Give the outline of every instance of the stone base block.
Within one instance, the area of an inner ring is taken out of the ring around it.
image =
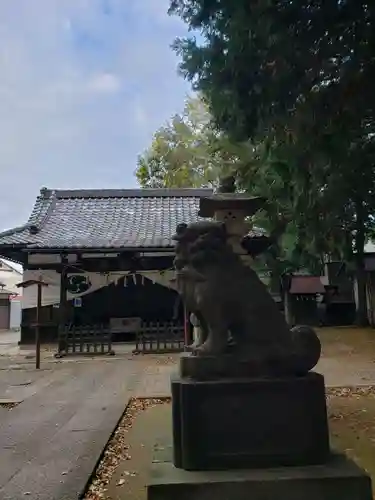
[[[245,359],[240,359],[238,355],[230,352],[219,356],[212,356],[208,355],[202,356],[195,356],[189,353],[183,353],[180,358],[179,373],[182,378],[192,378],[196,380],[216,380],[222,378],[240,378],[257,377],[264,367],[259,362],[259,358],[249,359],[248,355]]]
[[[177,376],[172,379],[172,401],[174,466],[188,470],[215,470],[232,468],[265,467],[296,465],[306,465],[323,463],[329,455],[329,439],[325,395],[324,378],[315,372],[302,377],[262,379],[222,379],[215,381],[197,381]]]
[[[147,486],[147,500],[154,500],[288,500],[372,500],[371,483],[369,476],[351,461],[340,455],[335,455],[324,465],[267,469],[219,471],[187,471],[175,468],[171,462],[159,462],[152,465],[151,476]]]

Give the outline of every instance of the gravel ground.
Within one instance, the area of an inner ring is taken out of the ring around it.
[[[168,433],[171,427],[171,406],[168,399],[133,399],[121,423],[113,437],[94,476],[93,481],[85,497],[86,500],[146,500],[146,486],[147,478],[156,444],[168,442]],[[375,386],[355,388],[333,388],[327,390],[327,401],[332,447],[346,453],[370,474],[375,486]]]
[[[374,497],[375,499],[375,387],[365,387],[367,388],[349,389],[337,389],[329,393],[328,398],[328,412],[330,425],[331,443],[333,447],[343,451],[369,473],[372,479],[373,485]]]

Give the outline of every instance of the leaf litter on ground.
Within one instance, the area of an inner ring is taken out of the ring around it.
[[[112,476],[121,462],[131,459],[127,442],[127,435],[138,415],[143,411],[150,407],[169,402],[171,398],[158,399],[160,398],[137,399],[133,398],[127,407],[123,417],[108,444],[85,495],[83,500],[108,500],[108,495],[106,497],[107,487]],[[125,471],[123,475],[133,477],[137,475],[137,471]],[[127,483],[125,478],[120,478],[116,485],[120,487]]]

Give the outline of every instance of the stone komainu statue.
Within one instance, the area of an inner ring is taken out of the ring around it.
[[[272,297],[253,269],[243,264],[239,256],[235,254],[227,241],[226,229],[223,223],[212,221],[201,221],[190,225],[182,224],[178,225],[174,238],[176,242],[175,257],[176,280],[177,288],[187,307],[198,318],[202,331],[197,341],[191,348],[196,355],[204,356],[225,356],[236,357],[239,361],[253,363],[260,375],[283,374],[304,374],[315,366],[320,356],[320,342],[313,329],[307,326],[290,329]]]

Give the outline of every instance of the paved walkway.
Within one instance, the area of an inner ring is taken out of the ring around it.
[[[131,397],[161,397],[170,395],[170,376],[176,356],[133,356],[125,352],[112,357],[54,359],[51,352],[43,351],[42,369],[37,371],[34,367],[34,360],[25,358],[25,353],[0,357],[0,400],[24,401],[11,410],[0,407],[0,500],[20,500],[27,497],[36,500],[69,500],[78,499],[100,455]],[[366,359],[352,352],[341,354],[339,359],[330,355],[324,355],[317,368],[325,377],[328,386],[358,385],[375,385],[375,364],[370,357]]]
[[[20,338],[20,331],[8,330],[0,330],[0,345],[9,344],[16,344],[19,342]]]
[[[143,395],[155,397],[160,395],[160,379],[164,381],[164,394],[168,389],[168,366],[163,366],[162,375],[158,374],[158,366],[155,361],[154,373],[156,377],[152,380],[151,358],[126,356],[117,358],[103,358],[92,361],[51,363],[38,372],[29,366],[21,370],[1,370],[0,399],[25,400],[11,410],[0,409],[0,499],[5,500],[16,500],[26,498],[37,500],[71,500],[79,498],[100,455],[131,397]]]

